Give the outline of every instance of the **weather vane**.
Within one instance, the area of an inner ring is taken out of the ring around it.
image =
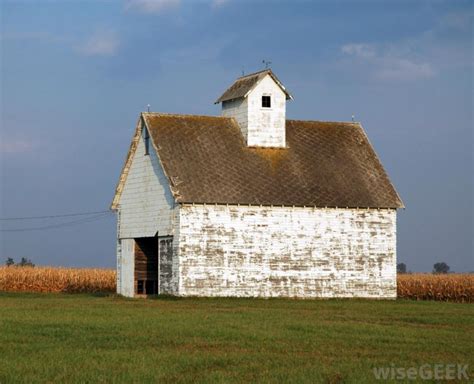
[[[263,60],[262,59],[262,63],[265,65],[265,69],[271,68],[270,67],[272,63],[271,61]]]

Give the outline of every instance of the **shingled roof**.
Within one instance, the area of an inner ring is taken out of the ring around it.
[[[233,118],[189,115],[173,115],[143,112],[142,117],[148,129],[175,198],[178,203],[203,203],[333,207],[402,208],[403,204],[370,144],[364,131],[359,123],[286,120],[287,149],[247,147],[236,122]],[[121,183],[125,182],[126,175],[122,175]],[[136,137],[140,133],[138,127]]]
[[[265,70],[261,71],[244,76],[240,77],[216,100],[215,104],[225,101],[247,96],[250,91],[262,80],[265,76],[270,75],[286,95],[286,99],[293,99],[292,95],[288,92],[276,76],[269,68]]]

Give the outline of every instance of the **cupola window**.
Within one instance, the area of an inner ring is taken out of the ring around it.
[[[271,108],[271,96],[262,96],[262,108]]]

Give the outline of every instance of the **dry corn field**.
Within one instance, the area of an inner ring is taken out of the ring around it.
[[[21,292],[19,291],[38,292],[54,292],[77,293],[113,293],[116,289],[116,275],[114,270],[98,269],[65,268],[43,267],[19,267],[12,266],[8,267],[0,267],[0,291]]]
[[[398,297],[419,300],[429,300],[448,301],[474,303],[474,274],[404,274],[398,276],[397,280],[398,290]]]
[[[116,289],[116,275],[114,270],[98,269],[63,268],[45,267],[13,267],[0,267],[0,291],[21,292],[19,291],[41,292],[90,293],[114,293]],[[419,274],[398,275],[398,297],[419,300],[436,300],[474,303],[474,274],[451,274],[447,275]]]

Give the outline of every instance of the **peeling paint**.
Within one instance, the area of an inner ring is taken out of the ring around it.
[[[235,207],[221,206],[185,205],[180,208],[178,257],[179,261],[179,295],[214,296],[309,297],[353,297],[396,298],[396,210],[325,209],[245,206]]]

